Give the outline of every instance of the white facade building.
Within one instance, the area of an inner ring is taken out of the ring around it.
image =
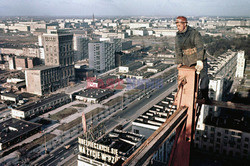
[[[176,36],[177,29],[161,29],[163,28],[160,29],[156,28],[152,30],[155,32],[155,36],[157,37],[164,36],[172,36],[172,37]]]
[[[148,34],[146,29],[133,29],[132,31],[133,35],[138,36],[146,36]]]
[[[152,26],[152,24],[147,22],[139,22],[141,23],[137,22],[139,23],[130,23],[129,25],[131,29],[136,28],[144,28],[142,27],[147,28],[148,28]]]
[[[244,76],[245,62],[245,56],[244,58],[245,53],[244,51],[240,51],[239,53],[238,51],[237,58],[237,65],[235,77],[238,78],[243,78]]]
[[[204,106],[203,104],[201,111],[198,122],[196,130],[195,139],[194,143],[196,148],[202,150],[225,155],[246,158],[250,158],[250,146],[248,146],[250,137],[250,131],[248,126],[249,118],[244,114],[241,115],[240,111],[236,116],[229,113],[228,115],[222,114],[220,108],[212,106]],[[209,95],[210,99],[220,101],[222,100],[224,95],[228,90],[230,83],[234,78],[234,74],[237,73],[236,68],[239,62],[238,60],[244,58],[244,51],[235,52],[229,51],[227,53],[222,55],[216,60],[212,60],[208,63],[210,64],[209,73],[213,76],[212,80],[210,77],[209,88]]]

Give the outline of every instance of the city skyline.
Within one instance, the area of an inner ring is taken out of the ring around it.
[[[0,3],[0,16],[88,16],[93,13],[97,16],[136,16],[140,15],[147,16],[174,16],[178,15],[197,16],[250,16],[250,9],[249,11],[250,2],[246,0],[241,0],[237,1],[231,0],[209,0],[211,1],[203,0],[191,0],[187,3],[183,0],[170,0],[164,1],[158,0],[154,1],[144,0],[127,0],[123,1],[119,0],[94,0],[90,1],[84,0],[56,0],[52,1],[46,0],[39,1],[23,0],[2,0]]]

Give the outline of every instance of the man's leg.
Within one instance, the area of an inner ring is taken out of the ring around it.
[[[209,89],[208,90],[209,86],[209,78],[207,74],[207,62],[206,60],[202,63],[204,63],[204,68],[201,70],[200,75],[200,86],[199,86],[201,94],[201,98],[203,98],[208,101],[209,101],[208,93]]]

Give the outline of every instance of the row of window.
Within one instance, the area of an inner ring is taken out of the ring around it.
[[[54,41],[55,43],[56,39],[55,37],[54,37],[45,37],[45,41]]]
[[[228,151],[227,149],[223,149],[223,154],[227,154],[227,150],[228,152],[228,154],[232,156],[233,155],[233,151],[231,150]],[[219,147],[220,149],[220,144],[216,144],[216,147],[215,152],[218,153],[220,152]],[[247,155],[249,153],[247,149],[244,149],[243,152],[243,154]],[[212,152],[213,152],[213,146],[209,146],[209,151]],[[240,156],[240,152],[235,152],[236,157],[237,156]],[[205,149],[207,148],[207,145],[203,145],[202,148]],[[199,147],[197,142],[195,145],[197,148]]]

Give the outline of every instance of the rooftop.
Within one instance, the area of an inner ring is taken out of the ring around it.
[[[16,108],[16,110],[25,111],[23,112],[29,111],[33,109],[41,106],[55,100],[59,99],[59,98],[67,96],[68,98],[68,95],[63,93],[57,93],[59,94],[55,94],[48,97],[44,99],[31,103],[24,105],[21,106]]]
[[[164,98],[163,100],[156,104],[152,107],[137,118],[133,123],[133,125],[139,124],[144,125],[148,125],[156,129],[162,125],[166,120],[170,116],[176,111],[176,107],[174,106],[172,106],[174,96],[172,95],[174,94],[170,94],[170,95]],[[173,93],[175,93],[174,91]]]
[[[209,115],[205,118],[204,123],[207,125],[213,126],[217,127],[230,129],[237,130],[244,132],[250,133],[250,127],[249,123],[250,121],[250,117],[240,113],[239,111],[237,114],[233,113],[227,113],[226,115],[222,115],[218,117],[215,117],[211,115]],[[229,111],[228,109],[227,111]]]
[[[108,146],[111,148],[118,149],[120,155],[127,157],[131,154],[131,149],[136,145],[141,142],[144,137],[143,135],[138,134],[126,131],[115,129],[114,130],[97,142],[100,144]]]
[[[58,67],[60,66],[37,66],[28,70],[46,70]]]
[[[138,69],[143,66],[143,62],[137,61],[138,62],[133,62],[125,66],[128,67],[130,71],[132,71]]]
[[[13,139],[14,139],[21,136],[22,135],[40,127],[41,127],[41,124],[34,123],[26,121],[13,118],[10,119],[0,123],[0,142],[3,143],[10,141]]]
[[[18,97],[18,95],[11,93],[3,93],[5,94],[1,94],[1,96],[13,97],[14,98]]]
[[[109,95],[115,92],[113,91],[115,90],[107,89],[85,89],[85,90],[78,92],[78,96],[80,96],[88,98],[96,98],[98,99],[103,97],[107,95]]]

